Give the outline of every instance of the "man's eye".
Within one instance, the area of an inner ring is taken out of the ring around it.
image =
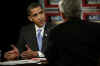
[[[31,16],[33,16],[34,17],[38,15],[36,14],[35,14]]]
[[[39,14],[42,14],[43,12],[44,11],[40,11]]]

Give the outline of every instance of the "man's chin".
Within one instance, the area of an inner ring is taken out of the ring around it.
[[[40,24],[37,26],[42,27],[44,26],[44,24]]]
[[[43,27],[43,25],[39,25],[39,27]]]

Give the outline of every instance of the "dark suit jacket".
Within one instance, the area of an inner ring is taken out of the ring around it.
[[[49,39],[48,37],[48,42],[47,51],[45,53],[47,59],[50,66],[54,66],[52,65],[57,66],[96,66],[97,63],[98,65],[98,58],[100,55],[100,45],[99,47],[100,43],[100,25],[96,24],[82,24],[83,21],[79,20],[75,20],[75,19],[73,20],[69,20],[69,21],[64,23],[57,26],[53,29],[50,32]]]
[[[24,51],[25,49],[26,51],[25,44],[28,44],[31,49],[35,51],[38,51],[39,50],[37,42],[36,33],[35,29],[35,25],[36,24],[32,23],[30,24],[29,24],[23,27],[20,32],[21,32],[19,37],[18,42],[16,45],[20,52],[20,53]],[[47,38],[50,27],[52,27],[52,25],[50,24],[46,24],[45,26],[43,39],[42,52],[44,52],[47,45]]]

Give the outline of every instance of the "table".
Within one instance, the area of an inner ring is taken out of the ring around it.
[[[38,58],[32,58],[34,59],[25,60],[21,60],[9,61],[0,62],[0,66],[47,66],[47,60],[45,58],[41,58],[37,59]]]

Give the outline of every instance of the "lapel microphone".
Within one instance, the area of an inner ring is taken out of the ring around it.
[[[44,37],[47,38],[48,34],[48,29],[46,28],[45,30]]]
[[[47,33],[45,33],[45,37],[47,37]]]

